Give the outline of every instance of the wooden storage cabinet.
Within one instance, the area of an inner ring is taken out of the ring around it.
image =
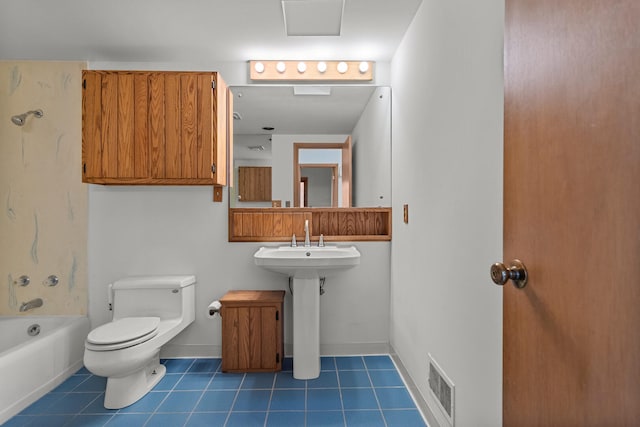
[[[229,113],[232,108],[228,88],[216,72],[168,72],[83,70],[82,152],[83,182],[103,184],[156,184],[227,185],[227,150],[231,142]]]
[[[272,167],[263,167],[243,166],[238,168],[238,201],[243,202],[272,201]]]
[[[283,307],[285,291],[230,291],[221,299],[222,333],[222,372],[268,372],[281,370],[284,354],[283,331]]]

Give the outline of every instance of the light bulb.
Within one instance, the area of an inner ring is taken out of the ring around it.
[[[337,69],[340,74],[343,74],[347,72],[348,68],[348,66],[346,62],[341,62],[337,65]]]
[[[327,68],[327,66],[326,62],[322,61],[317,63],[317,68],[318,72],[322,73],[326,72]]]
[[[305,63],[303,62],[299,62],[297,65],[297,69],[299,73],[304,73],[307,69],[307,67]]]
[[[263,63],[261,62],[256,62],[254,65],[254,70],[258,73],[262,73],[265,71],[265,67]]]
[[[284,73],[286,69],[286,65],[284,62],[280,61],[281,62],[278,62],[276,66],[276,70],[280,73]]]
[[[359,66],[359,70],[361,74],[362,74],[366,73],[369,69],[369,65],[368,62],[362,61],[364,62],[360,62]]]

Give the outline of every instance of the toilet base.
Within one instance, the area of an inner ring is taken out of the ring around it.
[[[164,376],[166,372],[166,367],[159,362],[159,351],[146,366],[124,377],[109,377],[107,380],[104,403],[104,407],[108,409],[119,409],[133,404],[147,394]]]

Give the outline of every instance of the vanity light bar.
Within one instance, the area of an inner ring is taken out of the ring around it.
[[[250,75],[251,80],[262,80],[311,81],[315,80],[344,81],[373,81],[373,67],[374,63],[370,61],[257,61],[253,60],[249,61]]]

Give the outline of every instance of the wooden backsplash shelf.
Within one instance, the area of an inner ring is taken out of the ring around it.
[[[391,241],[391,208],[341,208],[337,209],[327,208],[230,208],[229,213],[229,242],[235,242],[290,241],[294,233],[299,243],[304,241],[304,226],[305,220],[309,220],[311,240],[316,242],[322,233],[328,242],[335,241]]]

